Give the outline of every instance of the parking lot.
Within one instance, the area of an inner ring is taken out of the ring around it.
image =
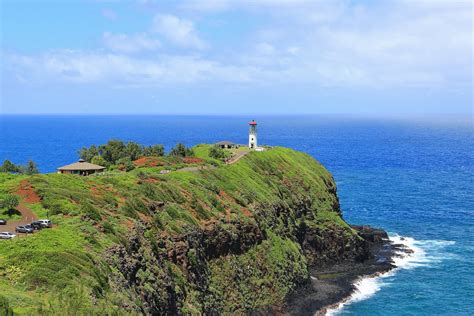
[[[7,225],[0,225],[0,232],[8,232],[15,233],[15,230],[16,226],[29,224],[33,221],[37,220],[37,218],[30,209],[20,204],[17,208],[18,211],[22,214],[22,218],[20,220],[12,221],[7,221]]]

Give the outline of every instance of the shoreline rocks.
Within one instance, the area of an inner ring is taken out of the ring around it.
[[[384,230],[370,227],[371,226],[351,226],[360,233],[358,234],[363,238],[368,249],[368,258],[359,261],[350,259],[322,266],[314,265],[310,267],[310,273],[311,277],[308,283],[304,284],[297,289],[293,294],[289,296],[285,305],[279,314],[292,315],[325,315],[327,309],[336,306],[350,298],[350,297],[356,289],[354,284],[358,278],[374,276],[385,273],[396,267],[393,263],[392,258],[398,255],[397,252],[402,251],[407,253],[411,253],[404,245],[394,244],[388,239],[388,235]]]

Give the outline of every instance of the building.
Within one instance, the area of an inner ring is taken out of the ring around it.
[[[253,119],[249,124],[249,148],[252,149],[256,149],[258,148],[257,141],[257,123]]]
[[[237,148],[240,146],[234,143],[229,141],[221,141],[215,144],[222,149],[226,149]]]
[[[103,172],[106,168],[102,166],[86,162],[82,159],[81,158],[78,162],[61,167],[57,169],[59,174],[73,174],[85,176],[95,173]]]

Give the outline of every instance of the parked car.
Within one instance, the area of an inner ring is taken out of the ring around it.
[[[12,239],[16,237],[16,235],[12,233],[8,232],[0,232],[0,239]]]
[[[7,224],[7,220],[1,219],[0,220],[0,225],[6,225]]]
[[[35,230],[39,230],[43,228],[43,227],[40,221],[34,221],[29,225]]]
[[[33,228],[29,225],[20,225],[16,227],[15,231],[18,233],[32,233],[34,232]]]
[[[44,228],[48,228],[52,227],[52,222],[50,220],[46,219],[43,219],[36,221],[41,223],[39,224]]]

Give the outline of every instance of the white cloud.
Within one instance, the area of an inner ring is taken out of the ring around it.
[[[206,44],[198,35],[194,27],[193,22],[185,19],[182,19],[176,16],[167,14],[168,15],[156,15],[153,20],[152,31],[157,33],[165,37],[169,41],[174,44],[180,47],[187,48],[193,48],[202,49],[206,48]]]
[[[120,34],[116,34],[105,32],[103,35],[103,41],[105,46],[111,50],[126,53],[133,53],[150,50],[155,50],[161,47],[160,41],[149,36],[145,34],[136,34],[132,35]]]
[[[208,81],[245,82],[253,81],[258,70],[251,67],[240,67],[224,64],[194,56],[179,56],[161,55],[153,59],[138,58],[119,54],[106,54],[99,52],[68,51],[58,51],[38,56],[9,55],[5,56],[9,64],[20,74],[28,74],[28,80],[41,82],[47,80],[66,81],[80,83],[107,83],[136,86],[145,85],[157,85],[173,83],[191,83]]]
[[[460,89],[472,86],[472,24],[471,4],[466,2],[418,1],[377,2],[366,6],[347,1],[270,1],[262,0],[253,2],[206,2],[209,11],[227,10],[256,11],[259,19],[265,19],[264,23],[245,38],[234,37],[225,49],[216,45],[208,57],[163,55],[140,58],[114,53],[71,51],[52,52],[38,56],[12,56],[8,61],[21,78],[28,78],[29,74],[46,75],[55,78],[76,82],[120,82],[131,85],[214,81],[269,84],[280,82],[291,83],[307,83],[317,86],[360,87],[391,89],[395,87],[422,87],[435,88],[448,85]],[[104,44],[115,52],[127,54],[159,48],[159,43],[153,36],[161,35],[165,39],[178,47],[203,49],[207,45],[199,36],[192,22],[173,15],[158,15],[154,17],[150,34],[129,35],[104,33]],[[192,2],[186,2],[188,11]],[[229,36],[236,35],[229,30]]]

